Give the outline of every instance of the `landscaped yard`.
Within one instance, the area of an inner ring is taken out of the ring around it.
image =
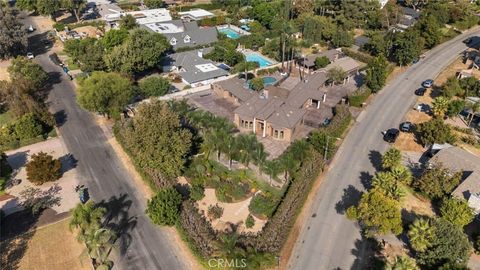
[[[1,113],[0,116],[0,127],[4,126],[5,125],[11,121],[15,119],[14,118],[10,112],[8,110],[7,112]]]

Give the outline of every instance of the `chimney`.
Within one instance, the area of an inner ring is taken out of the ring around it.
[[[203,50],[198,50],[197,53],[197,55],[201,58],[203,58]]]
[[[326,94],[324,91],[322,99],[323,103],[325,103],[326,99]]]

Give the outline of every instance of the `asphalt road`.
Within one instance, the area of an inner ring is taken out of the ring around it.
[[[146,200],[133,184],[129,174],[107,141],[107,138],[103,131],[96,123],[92,115],[79,107],[76,102],[75,87],[59,66],[54,65],[48,57],[49,53],[40,40],[46,35],[34,32],[30,38],[31,50],[36,56],[34,61],[40,64],[50,75],[52,83],[52,89],[49,95],[50,108],[59,122],[60,134],[68,150],[77,161],[77,166],[80,177],[80,183],[84,184],[88,189],[92,199],[96,202],[103,202],[110,212],[107,221],[122,234],[114,252],[115,269],[163,269],[167,270],[178,269],[189,269],[189,264],[180,255],[179,249],[168,232],[151,224],[144,212],[146,208]],[[36,25],[28,16],[25,20],[25,25]]]
[[[360,192],[365,189],[363,184],[374,172],[379,163],[381,154],[389,147],[382,139],[381,131],[398,126],[404,116],[413,106],[415,102],[414,90],[420,87],[422,81],[429,78],[434,78],[467,47],[461,42],[469,36],[480,35],[478,27],[475,32],[466,33],[435,48],[426,54],[426,57],[399,76],[383,89],[358,119],[356,123],[345,139],[336,156],[329,171],[326,175],[313,203],[308,216],[287,267],[298,270],[366,269],[365,264],[368,246],[367,241],[361,238],[359,228],[356,224],[345,217],[344,210],[360,197]]]

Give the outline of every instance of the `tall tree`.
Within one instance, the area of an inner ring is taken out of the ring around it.
[[[399,256],[395,257],[395,261],[391,264],[387,264],[386,270],[420,270],[420,269],[417,265],[415,260],[407,255],[403,255],[405,256]]]
[[[442,36],[440,29],[440,25],[437,20],[433,15],[427,15],[419,20],[419,22],[414,26],[418,28],[421,35],[424,38],[425,42],[425,46],[428,48],[432,48],[440,42],[441,34]]]
[[[69,10],[76,19],[78,23],[79,19],[80,21],[79,15],[82,9],[86,7],[87,1],[85,0],[61,0],[61,7]]]
[[[137,27],[138,27],[138,23],[136,21],[135,17],[129,14],[128,14],[124,16],[123,16],[120,21],[120,29],[131,30]]]
[[[78,99],[79,104],[87,110],[97,112],[108,116],[109,117],[118,117],[120,113],[131,100],[133,96],[133,89],[130,80],[119,74],[96,71],[91,76],[80,83]]]
[[[440,164],[435,164],[432,168],[425,170],[420,178],[414,182],[414,186],[423,193],[431,198],[442,198],[451,193],[455,187],[459,184],[463,172],[452,172],[445,168]]]
[[[391,147],[390,149],[385,152],[382,156],[382,168],[386,170],[388,170],[397,167],[401,165],[402,156],[400,150],[394,147]]]
[[[438,118],[434,118],[426,122],[421,123],[418,127],[417,131],[418,131],[421,143],[426,146],[431,144],[436,143],[442,144],[447,142],[451,144],[455,142],[456,138],[452,131],[451,127],[448,124],[444,123],[443,119]]]
[[[21,57],[19,56],[12,60],[11,64],[8,68],[8,70],[10,77],[13,81],[17,81],[23,79],[31,83],[32,87],[36,89],[40,89],[44,87],[48,79],[48,75],[41,66],[29,60],[25,57]]]
[[[373,189],[394,200],[399,201],[406,195],[405,191],[399,184],[399,183],[393,176],[390,172],[379,172],[373,177],[372,181],[372,185]]]
[[[437,96],[432,102],[432,110],[434,115],[440,118],[443,118],[446,113],[447,112],[450,100],[447,98],[443,96]]]
[[[0,5],[0,59],[4,59],[20,54],[24,52],[27,46],[27,39],[26,32],[23,25],[19,20],[16,12],[12,9],[6,6]]]
[[[101,222],[106,212],[106,209],[102,207],[97,207],[93,201],[89,201],[88,203],[82,204],[79,203],[75,208],[71,210],[72,215],[72,219],[70,221],[70,228],[73,229],[75,228],[79,230],[79,238],[85,237],[87,232],[93,229],[94,230],[101,228]]]
[[[55,22],[56,16],[55,18],[55,13],[60,10],[61,6],[60,0],[36,0],[35,8],[37,12],[41,14],[41,15],[50,16],[52,20],[54,20]]]
[[[424,41],[420,37],[418,32],[410,29],[402,33],[400,33],[395,36],[394,43],[392,50],[392,56],[394,61],[400,65],[409,65],[412,61],[420,56]]]
[[[369,62],[367,67],[366,84],[373,92],[377,92],[382,89],[385,84],[387,77],[387,68],[388,64],[385,58],[381,55],[374,58]]]
[[[333,67],[335,68],[332,68],[327,71],[327,75],[328,79],[337,84],[342,83],[346,80],[345,79],[347,76],[346,72],[342,69],[338,67]]]
[[[454,197],[450,198],[445,198],[442,203],[440,210],[441,216],[444,219],[461,228],[473,221],[475,215],[472,208],[471,209],[466,201]]]

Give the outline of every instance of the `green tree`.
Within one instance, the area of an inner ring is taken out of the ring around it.
[[[453,117],[459,114],[465,107],[466,106],[465,101],[461,100],[451,100],[449,103],[448,108],[446,113],[449,117]]]
[[[419,35],[417,31],[411,30],[407,30],[406,32],[400,33],[396,35],[393,43],[392,52],[392,57],[395,62],[402,66],[410,64],[413,60],[419,57],[423,48],[423,44],[424,42]]]
[[[258,91],[262,90],[264,87],[264,82],[262,77],[256,77],[251,80],[251,86],[253,90]]]
[[[119,114],[131,100],[133,96],[133,89],[130,80],[119,74],[97,71],[92,73],[92,75],[80,83],[78,98],[79,105],[88,110],[112,117],[117,118]]]
[[[473,221],[475,215],[472,209],[468,205],[467,201],[452,197],[453,198],[444,198],[440,209],[441,217],[449,222],[462,228]]]
[[[382,168],[386,170],[389,170],[393,168],[397,167],[401,165],[402,156],[400,150],[396,149],[395,147],[391,147],[390,149],[385,152],[382,156]]]
[[[335,68],[332,68],[327,71],[327,75],[328,79],[332,81],[337,84],[342,83],[343,83],[345,79],[347,76],[346,72],[342,69],[338,67],[333,67]]]
[[[192,138],[192,134],[188,129],[181,126],[179,115],[170,109],[168,104],[155,100],[150,103],[140,105],[134,118],[123,122],[118,131],[117,135],[131,154],[136,165],[141,168],[156,187],[161,188],[168,187],[176,183],[176,177],[180,175],[186,161],[186,157],[190,150]]]
[[[442,219],[436,219],[433,223],[435,235],[432,242],[432,246],[424,252],[419,254],[419,262],[433,269],[437,268],[441,265],[448,263],[466,264],[472,248],[467,236],[463,233],[462,229],[457,226],[452,224],[449,222]]]
[[[450,102],[448,98],[441,96],[434,98],[434,100],[432,102],[432,110],[434,115],[438,117],[443,118],[446,113],[448,109],[449,103]]]
[[[43,131],[43,128],[41,122],[37,120],[37,119],[33,113],[29,113],[22,116],[14,122],[14,131],[17,138],[21,140],[27,140],[42,135]]]
[[[36,0],[16,0],[15,3],[15,5],[18,9],[26,11],[36,11]]]
[[[462,172],[453,173],[451,172],[440,164],[434,164],[432,168],[425,170],[421,177],[414,182],[414,186],[420,191],[431,198],[442,198],[451,193],[455,187],[459,184],[462,174]]]
[[[127,73],[140,72],[156,66],[165,52],[170,47],[168,44],[166,39],[163,35],[156,33],[151,33],[144,29],[136,29],[131,32],[122,45],[115,47],[105,58],[107,66],[112,70]]]
[[[278,174],[282,171],[281,165],[278,161],[274,160],[268,161],[270,160],[267,160],[264,165],[264,166],[263,170],[268,174],[270,179],[270,184],[272,180],[277,178]]]
[[[255,224],[255,220],[252,215],[249,214],[247,217],[246,222],[245,220],[245,224],[246,228],[252,228]]]
[[[89,231],[94,231],[100,228],[102,219],[106,213],[106,208],[96,206],[93,201],[89,201],[84,204],[78,203],[75,208],[71,210],[72,217],[69,224],[70,229],[79,229],[79,240],[85,239],[86,235]]]
[[[116,239],[116,235],[114,231],[106,228],[102,228],[98,229],[89,231],[85,240],[85,242],[90,257],[95,260],[96,265],[97,265],[96,269],[109,269],[113,266],[113,262],[108,259],[108,255],[109,255],[113,247],[113,243]]]
[[[438,118],[434,118],[426,122],[424,122],[419,125],[417,130],[419,134],[420,140],[423,145],[430,145],[434,143],[440,143],[438,144],[448,143],[453,144],[456,140],[456,139],[449,125],[444,123],[442,119]]]
[[[138,27],[138,23],[136,21],[135,17],[129,14],[123,16],[122,17],[119,23],[120,27],[120,29],[131,30]]]
[[[165,226],[174,226],[178,218],[180,205],[182,201],[182,196],[175,188],[171,187],[160,190],[152,199],[148,201],[147,206],[146,212],[154,224]]]
[[[473,103],[469,103],[468,106],[468,107],[470,110],[468,118],[468,126],[470,126],[472,121],[473,121],[474,117],[476,114],[476,113],[480,111],[480,102],[476,101],[478,102]]]
[[[398,202],[386,196],[377,190],[375,189],[363,194],[358,206],[349,208],[348,213],[347,214],[351,217],[355,217],[365,229],[367,235],[371,236],[379,234],[382,235],[390,233],[397,235],[402,232],[402,225],[400,209]]]
[[[425,41],[425,46],[428,48],[432,48],[440,42],[440,39],[442,34],[440,30],[440,24],[438,23],[436,18],[432,15],[428,15],[423,17],[419,20],[419,22],[414,26],[418,28],[421,35]]]
[[[366,84],[373,92],[377,92],[382,89],[385,84],[387,76],[387,68],[388,64],[384,56],[379,56],[372,59],[369,63],[367,67]]]
[[[333,36],[331,41],[333,46],[338,47],[349,47],[354,44],[353,43],[354,41],[353,36],[350,32],[342,30],[337,30]]]
[[[402,165],[400,165],[398,166],[392,167],[389,172],[395,180],[400,182],[406,185],[410,185],[412,181],[412,173],[410,169]]]
[[[64,44],[64,51],[71,57],[73,61],[79,63],[81,71],[90,72],[97,70],[106,70],[106,65],[104,59],[105,49],[102,42],[97,40],[93,38],[86,38],[79,40],[75,39],[67,40]]]
[[[149,9],[153,9],[160,8],[164,7],[165,4],[164,4],[163,0],[144,0],[143,2]]]
[[[267,2],[259,1],[254,5],[252,10],[253,18],[258,21],[264,26],[268,28],[271,28],[273,20],[275,15],[275,11],[271,3]]]
[[[6,59],[16,55],[24,53],[26,49],[27,45],[27,39],[26,32],[23,25],[20,21],[16,12],[10,8],[0,5],[0,59]]]
[[[372,187],[377,191],[394,200],[399,201],[406,195],[404,190],[399,184],[399,183],[393,176],[390,172],[379,172],[373,177],[372,182]]]
[[[85,0],[61,0],[61,7],[70,11],[75,18],[76,18],[77,22],[80,21],[79,15],[82,9],[86,7],[87,1]]]
[[[456,76],[451,76],[453,77],[448,78],[446,83],[443,85],[442,94],[444,96],[448,98],[451,98],[455,96],[463,96],[465,91],[462,88],[459,81]]]
[[[55,159],[50,155],[43,152],[41,152],[32,155],[31,160],[26,166],[27,178],[29,181],[37,185],[40,185],[47,182],[58,180],[61,176],[61,163],[59,159]]]
[[[326,67],[330,62],[330,60],[325,56],[321,56],[323,57],[317,57],[315,60],[315,67],[316,69],[320,69]]]
[[[432,246],[432,243],[435,236],[434,229],[430,223],[428,219],[418,218],[409,226],[408,237],[410,244],[415,251],[420,252],[425,252],[428,248]]]
[[[144,79],[139,82],[139,89],[141,94],[145,97],[149,97],[162,96],[166,94],[170,88],[170,83],[168,80],[161,77],[155,76],[151,76],[149,77]]]
[[[117,46],[121,45],[127,38],[129,34],[128,30],[124,29],[111,29],[111,30],[105,33],[105,34],[100,41],[104,47],[105,49],[110,50]]]
[[[47,16],[47,15],[51,17],[51,19],[55,21],[55,13],[60,10],[61,6],[60,4],[60,0],[36,0],[35,9],[39,14]]]
[[[204,198],[205,196],[204,192],[204,188],[202,184],[194,183],[194,185],[193,183],[189,189],[189,192],[190,198],[194,200],[194,201],[198,201]]]
[[[399,256],[395,257],[395,261],[391,264],[387,264],[386,270],[418,270],[420,269],[417,265],[415,260],[412,258],[406,255],[402,256]]]
[[[48,74],[43,70],[41,66],[29,60],[25,57],[18,56],[12,60],[11,64],[8,68],[8,70],[10,77],[13,81],[20,79],[24,79],[32,84],[32,87],[38,89],[42,88],[45,86],[48,79]]]

